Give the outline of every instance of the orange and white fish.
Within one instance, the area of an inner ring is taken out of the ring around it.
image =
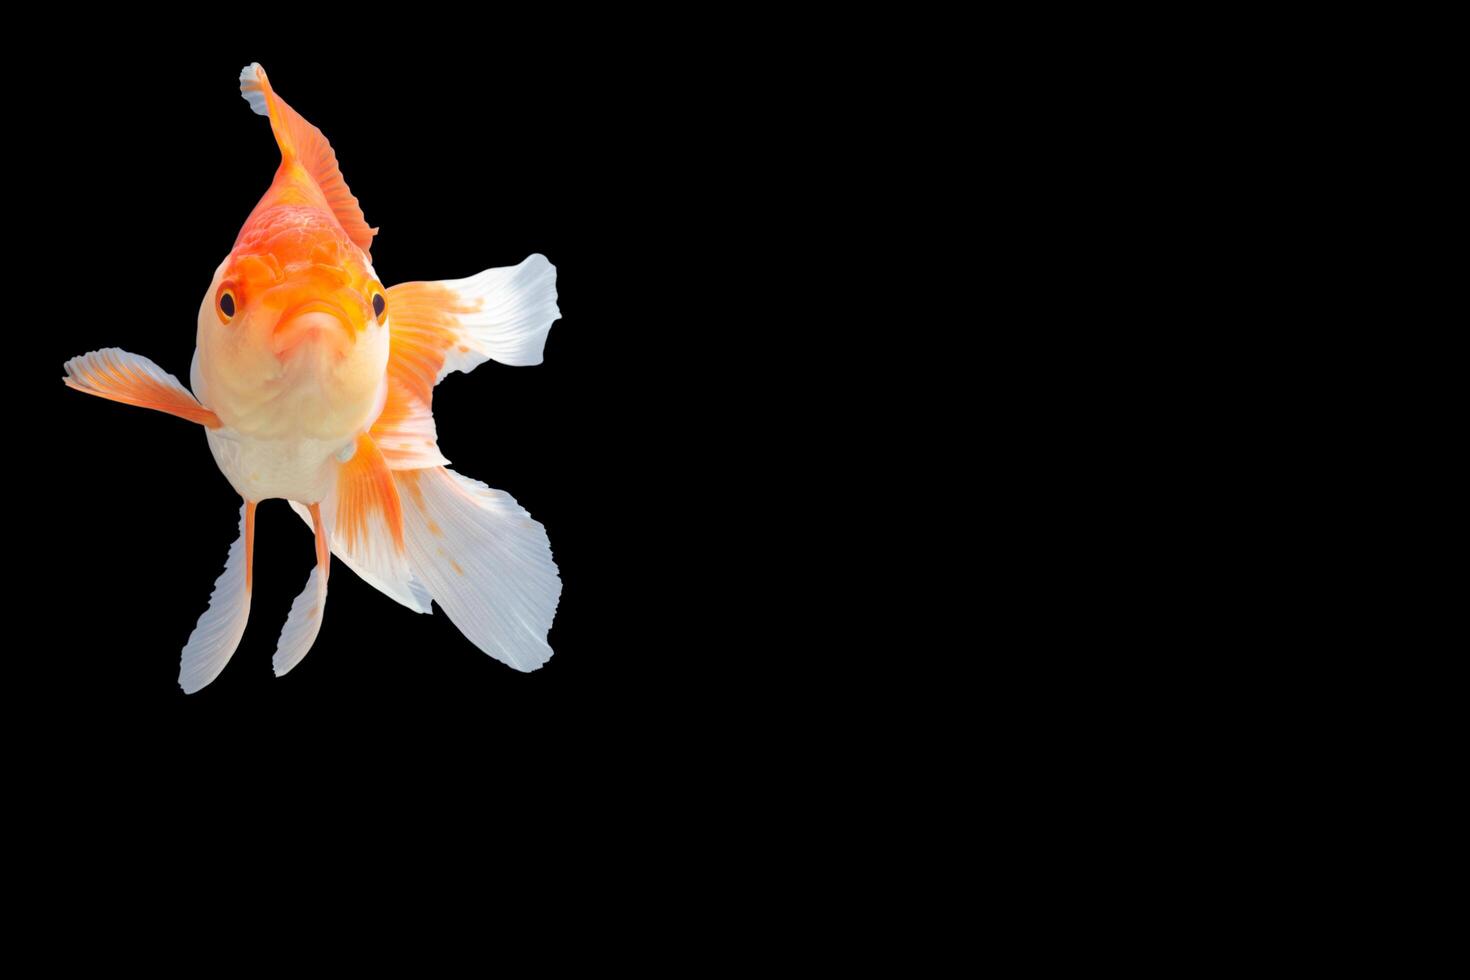
[[[189,388],[146,358],[111,347],[66,362],[64,383],[86,393],[175,415],[202,425],[218,467],[243,499],[239,532],[206,609],[182,652],[179,685],[191,694],[216,679],[240,643],[250,609],[255,508],[264,499],[284,498],[315,531],[317,562],[280,635],[272,666],[277,677],[293,669],[309,651],[321,626],[332,553],[374,587],[417,612],[432,613],[432,599],[476,647],[518,670],[535,670],[553,655],[547,639],[562,587],[545,530],[506,494],[453,472],[439,450],[431,408],[433,389],[450,371],[469,371],[489,358],[510,365],[539,365],[550,326],[559,317],[554,268],[542,254],[463,279],[384,286],[372,265],[369,246],[378,229],[369,227],[324,135],[275,93],[262,67],[251,63],[240,74],[240,91],[255,113],[267,116],[282,156],[273,183],[249,216],[202,300]]]

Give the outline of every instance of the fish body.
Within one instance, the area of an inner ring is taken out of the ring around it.
[[[200,309],[196,351],[190,374],[194,394],[220,417],[221,427],[205,430],[217,463],[236,490],[247,499],[282,498],[319,503],[332,488],[332,462],[377,418],[386,400],[390,328],[375,315],[371,297],[386,295],[367,256],[349,240],[332,213],[323,206],[301,203],[278,203],[270,194],[246,223],[229,256],[219,265]],[[237,309],[230,322],[223,322],[217,298],[228,290]]]
[[[191,694],[217,678],[236,648],[248,618],[256,505],[262,500],[284,498],[315,531],[318,560],[282,631],[274,663],[278,676],[297,665],[315,641],[323,616],[332,553],[365,580],[407,607],[429,614],[435,600],[467,637],[485,652],[520,670],[536,669],[552,654],[546,638],[560,595],[560,580],[544,529],[506,494],[455,473],[439,450],[432,412],[432,389],[450,371],[468,371],[489,358],[516,365],[540,363],[547,333],[558,313],[554,267],[541,255],[462,279],[385,286],[371,263],[370,245],[378,230],[368,226],[325,137],[275,93],[263,68],[251,63],[240,75],[240,91],[255,113],[268,117],[283,158],[277,174],[216,270],[200,305],[189,390],[148,359],[112,347],[67,361],[64,382],[78,391],[175,415],[202,425],[217,466],[241,498],[240,538],[231,549],[206,611],[180,656],[180,686]]]

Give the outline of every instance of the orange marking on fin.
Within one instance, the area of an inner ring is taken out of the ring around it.
[[[394,469],[411,469],[424,464],[416,461],[421,455],[413,450],[409,442],[411,437],[433,426],[427,401],[419,401],[401,381],[390,374],[385,403],[368,433],[373,437],[389,466]],[[437,448],[434,439],[421,439],[421,444],[431,448]]]
[[[255,517],[257,502],[251,501],[246,501],[245,524],[245,587],[247,592],[251,590],[253,578],[253,541]]]
[[[368,226],[357,198],[353,195],[341,173],[334,150],[320,129],[309,122],[275,93],[263,68],[256,66],[258,86],[265,96],[272,129],[282,154],[282,164],[276,180],[286,186],[298,179],[298,170],[311,179],[320,190],[328,206],[352,241],[365,252],[370,252],[372,239],[379,229]]]
[[[307,506],[313,519],[313,523],[318,566],[321,568],[324,582],[329,575],[330,565],[330,556],[329,545],[319,503],[314,503]]]
[[[127,361],[111,348],[73,359],[66,364],[68,376],[63,379],[66,385],[76,390],[107,399],[163,412],[213,428],[219,428],[222,424],[215,413],[205,408],[173,378],[168,376],[166,381],[146,373],[137,365]]]
[[[423,492],[418,483],[419,470],[398,470],[394,475],[399,484],[400,488],[406,488],[413,501],[420,511],[425,511],[427,507]]]
[[[444,362],[446,351],[460,340],[458,314],[472,312],[480,308],[481,302],[467,303],[460,301],[456,293],[436,282],[415,281],[391,286],[387,291],[391,333],[388,373],[426,404],[432,404],[432,391]]]
[[[348,462],[341,464],[338,480],[338,503],[335,532],[342,536],[348,552],[356,549],[359,538],[366,538],[371,520],[380,519],[386,522],[396,548],[400,552],[404,551],[403,521],[401,503],[392,473],[371,435],[364,434],[358,437],[355,454]]]

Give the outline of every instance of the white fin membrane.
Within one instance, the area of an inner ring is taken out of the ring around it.
[[[481,305],[477,311],[457,314],[461,342],[448,349],[436,383],[452,371],[468,372],[490,358],[511,366],[528,366],[542,363],[545,342],[551,326],[561,315],[557,304],[556,269],[543,254],[533,253],[516,266],[488,269],[465,279],[439,281],[438,285],[454,291],[462,302]]]
[[[65,376],[63,380],[68,386],[84,392],[124,403],[165,411],[202,423],[206,416],[218,424],[217,420],[180,381],[148,358],[117,348],[103,348],[68,360],[64,366]]]
[[[249,104],[253,112],[264,117],[269,115],[266,97],[262,86],[257,75],[258,63],[251,63],[242,70],[239,77],[240,88],[242,96]]]
[[[413,469],[449,465],[450,461],[438,449],[436,425],[430,407],[412,395],[398,380],[389,378],[389,394],[383,410],[373,424],[370,433],[390,469]]]
[[[417,613],[432,614],[431,596],[424,584],[416,579],[406,563],[395,563],[382,569],[375,569],[360,556],[348,553],[334,534],[330,541],[331,553],[336,556],[361,579],[402,605]],[[304,521],[309,528],[314,527],[308,507],[295,501],[289,501],[291,507]],[[324,520],[327,515],[327,509],[324,503],[323,508]]]
[[[224,571],[216,582],[206,612],[202,615],[182,652],[180,666],[179,685],[187,695],[195,693],[216,679],[236,650],[241,639],[249,616],[250,592],[246,585],[245,541],[246,506],[242,504],[239,535],[229,551]]]
[[[324,569],[319,565],[313,568],[305,588],[293,602],[287,621],[283,628],[272,663],[275,675],[279,677],[287,673],[302,661],[313,645],[321,626],[327,593],[327,578],[323,575]]]
[[[562,586],[545,530],[508,494],[440,467],[394,472],[403,504],[405,537],[414,572],[459,630],[482,651],[520,671],[532,671],[543,665],[554,654],[546,639],[558,604]]]

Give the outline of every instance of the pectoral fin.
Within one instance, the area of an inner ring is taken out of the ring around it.
[[[389,375],[426,407],[432,404],[432,388],[451,371],[467,372],[490,359],[514,366],[541,364],[549,329],[560,316],[556,286],[556,269],[543,254],[531,254],[517,266],[487,269],[471,277],[456,280],[403,282],[386,290],[391,343]]]
[[[107,399],[160,411],[213,428],[220,428],[221,422],[215,413],[199,404],[197,400],[174,376],[164,371],[149,359],[115,348],[105,348],[66,361],[64,382],[71,388]]]

